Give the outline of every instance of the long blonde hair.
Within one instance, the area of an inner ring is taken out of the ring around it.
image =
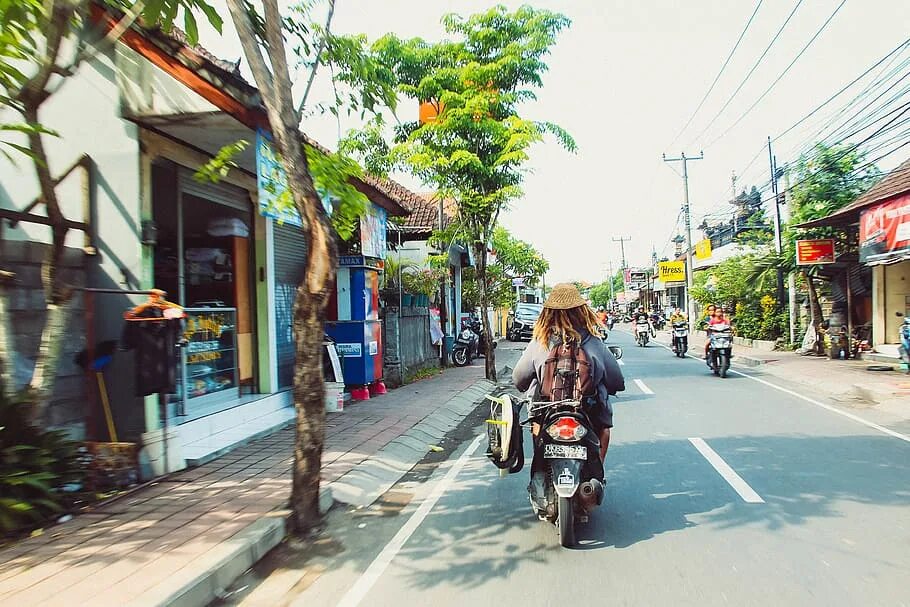
[[[575,327],[585,327],[589,333],[596,334],[600,324],[590,307],[585,305],[565,310],[560,309],[544,308],[534,326],[533,339],[541,343],[544,347],[549,348],[551,339],[558,338],[564,343],[572,341],[581,342],[581,335]]]

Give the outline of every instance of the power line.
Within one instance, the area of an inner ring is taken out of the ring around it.
[[[723,113],[744,86],[763,60],[793,17],[804,0],[797,0],[796,4],[782,25],[764,51],[732,94],[706,127],[694,138],[697,142],[711,127]]]
[[[842,0],[832,13],[790,63],[755,101],[748,109],[744,112],[720,135],[707,144],[706,147],[709,147],[725,136],[753,111],[756,106],[765,98],[803,55],[806,51],[823,32],[845,4],[847,0]]]
[[[890,57],[904,48],[910,43],[910,37],[883,57],[861,74],[808,113],[796,122],[776,136],[771,140],[775,142],[811,117],[867,75]]]
[[[755,8],[738,38],[736,42],[710,86],[693,112],[682,128],[667,147],[669,148],[673,146],[690,125],[715,87],[749,29],[764,0],[759,0]]]
[[[856,124],[857,118],[865,111],[900,83],[909,74],[906,74],[849,117],[831,130],[828,135],[821,137],[822,134],[830,125],[835,123],[852,108],[861,103],[879,88],[884,85],[894,76],[910,64],[910,57],[884,77],[871,83],[859,94],[825,123],[821,128],[814,131],[812,135],[804,140],[797,148],[801,148],[800,153],[804,151],[820,138],[824,140],[830,140],[844,131],[845,127]],[[868,123],[872,119],[902,93],[898,93],[862,119]]]

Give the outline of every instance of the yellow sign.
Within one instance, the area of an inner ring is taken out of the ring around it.
[[[680,261],[660,262],[658,266],[660,280],[665,283],[674,282],[683,282],[686,280],[685,267],[685,262]]]
[[[711,240],[709,239],[704,239],[695,244],[695,257],[698,259],[707,259],[711,257],[712,253]]]

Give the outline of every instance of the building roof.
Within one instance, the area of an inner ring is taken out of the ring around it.
[[[799,224],[797,228],[807,228],[823,226],[844,225],[854,223],[858,220],[859,211],[897,196],[910,192],[910,157],[886,175],[877,183],[851,203],[826,217]]]
[[[176,26],[166,34],[158,28],[148,29],[134,23],[120,40],[152,63],[165,70],[173,77],[217,107],[251,129],[268,126],[268,120],[258,90],[244,79],[239,70],[240,60],[233,62],[220,59],[200,45],[190,45],[187,35]],[[373,198],[392,215],[405,216],[411,212],[411,207],[420,202],[421,197],[392,180],[367,174],[361,179],[355,180],[359,190],[373,190],[365,193]],[[92,3],[93,14],[103,26],[109,29],[115,26],[117,17],[108,8]],[[305,134],[303,138],[306,143],[326,153],[331,151]]]
[[[431,232],[439,228],[439,199],[435,192],[414,194],[415,198],[411,207],[411,214],[402,225],[402,229],[407,232],[414,232],[418,233]],[[451,224],[457,212],[457,203],[452,199],[444,199],[443,204],[443,226],[446,227]]]

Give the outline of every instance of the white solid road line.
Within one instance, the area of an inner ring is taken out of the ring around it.
[[[649,387],[645,385],[643,381],[639,379],[633,379],[633,381],[644,394],[654,395],[654,393]]]
[[[777,385],[746,373],[731,369],[730,372],[747,378],[780,391],[847,418],[891,436],[910,443],[910,436],[897,432],[853,414],[839,409]]]
[[[411,537],[464,467],[469,459],[479,446],[485,435],[478,435],[466,450],[437,483],[430,494],[420,505],[404,525],[384,548],[338,603],[338,607],[357,607],[368,593],[397,555],[407,541]]]
[[[910,442],[910,436],[897,432],[885,427],[843,410],[837,408],[760,378],[731,368],[728,372],[736,374],[790,395],[794,397],[826,410],[854,421],[888,435],[906,442]],[[704,362],[704,358],[687,354],[686,357],[699,361]],[[672,348],[658,342],[654,342],[671,352]]]
[[[764,503],[764,500],[701,438],[688,438],[693,445],[740,496],[746,503]]]

